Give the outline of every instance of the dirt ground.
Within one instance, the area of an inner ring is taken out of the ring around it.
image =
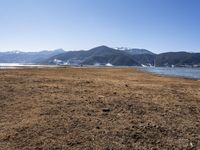
[[[175,149],[186,149],[191,150],[200,149],[200,80],[187,79],[171,77],[162,77],[141,72],[134,69],[116,68],[50,68],[48,69],[26,69],[0,70],[0,149],[17,149],[21,150],[30,149],[72,149],[76,150],[89,149],[105,150],[114,149],[166,149],[170,150]]]

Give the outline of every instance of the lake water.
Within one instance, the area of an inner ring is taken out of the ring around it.
[[[0,63],[0,67],[11,66],[20,66],[24,64],[14,63]]]
[[[12,69],[21,68],[19,69],[28,68],[46,68],[57,67],[59,66],[53,65],[42,65],[28,64],[13,63],[0,63],[0,69]]]
[[[140,70],[145,71],[156,74],[163,75],[172,76],[176,76],[190,78],[200,79],[200,68],[176,68],[160,67],[139,67]]]

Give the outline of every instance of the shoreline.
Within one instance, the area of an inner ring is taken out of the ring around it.
[[[98,68],[96,69],[101,68],[123,68],[121,69],[131,68],[147,73],[157,76],[166,77],[170,77],[181,78],[195,80],[200,80],[200,77],[195,77],[180,75],[166,74],[162,74],[150,71],[149,71],[145,68],[134,66],[92,66],[94,65],[89,66],[83,65],[85,66],[73,65],[21,65],[17,66],[0,66],[0,70],[19,69],[38,69],[55,68]],[[190,69],[200,70],[200,69],[196,68],[187,68]],[[163,67],[156,67],[159,68],[165,68]],[[181,69],[183,68],[179,68],[177,69]],[[167,69],[166,67],[165,69]]]

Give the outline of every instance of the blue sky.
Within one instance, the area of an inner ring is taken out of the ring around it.
[[[50,50],[60,48],[67,50],[72,50],[89,49],[101,45],[106,45],[112,47],[123,47],[145,48],[157,53],[169,51],[183,51],[200,52],[200,0],[0,0],[0,51],[20,50],[25,51],[29,51]]]

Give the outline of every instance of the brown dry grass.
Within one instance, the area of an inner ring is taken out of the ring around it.
[[[38,69],[0,70],[0,149],[154,149],[200,149],[200,81],[196,80],[167,77],[161,77],[140,72],[133,69],[105,68],[54,68],[52,69]]]

